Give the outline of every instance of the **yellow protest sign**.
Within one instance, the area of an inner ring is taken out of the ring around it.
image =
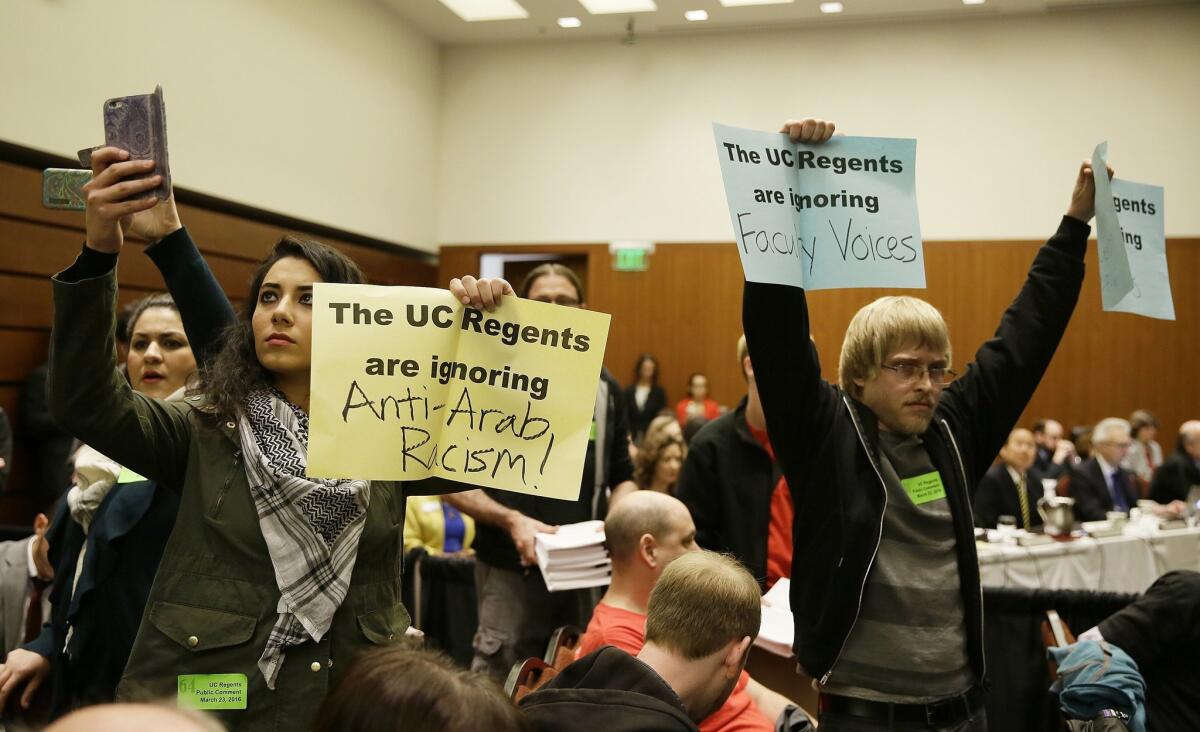
[[[510,297],[492,314],[464,306],[443,289],[317,283],[314,289],[308,471],[309,477],[408,480],[436,476],[477,485],[566,500],[578,498],[609,324],[609,315]]]

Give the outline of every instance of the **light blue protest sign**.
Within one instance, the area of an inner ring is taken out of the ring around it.
[[[839,136],[822,145],[795,144],[785,135],[714,125],[714,134],[736,243],[747,281],[799,286],[809,290],[861,287],[925,287],[924,261],[915,193],[915,140]]]
[[[1132,290],[1113,307],[1105,309],[1173,321],[1175,316],[1166,257],[1163,188],[1114,178],[1111,182],[1112,202],[1119,224],[1122,245],[1126,252],[1132,279]]]
[[[1107,311],[1112,310],[1128,295],[1133,291],[1133,279],[1114,204],[1110,181],[1107,174],[1107,142],[1102,142],[1095,147],[1092,157],[1092,165],[1095,193],[1094,198],[1103,309]]]

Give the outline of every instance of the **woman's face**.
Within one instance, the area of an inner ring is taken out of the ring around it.
[[[156,398],[166,398],[185,385],[188,379],[196,370],[196,362],[185,333],[178,312],[168,307],[150,307],[143,311],[132,326],[130,344],[127,360],[127,370],[132,387],[143,394]]]
[[[654,377],[657,367],[654,361],[650,359],[643,359],[639,366],[639,379],[646,381],[651,381]]]
[[[707,378],[702,375],[695,375],[690,382],[690,391],[692,399],[698,401],[704,400],[708,394]]]
[[[683,455],[682,448],[677,444],[670,444],[663,449],[659,456],[655,466],[654,483],[658,484],[672,486],[677,482],[683,461]]]
[[[252,327],[256,356],[266,370],[278,375],[300,374],[310,370],[311,358],[312,290],[314,283],[323,281],[316,269],[305,259],[297,257],[286,257],[272,265],[263,280],[252,317]]]

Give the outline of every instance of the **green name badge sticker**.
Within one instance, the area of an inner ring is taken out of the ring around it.
[[[243,710],[247,708],[247,677],[243,674],[214,674],[208,675],[195,674],[191,675],[178,675],[177,680],[177,706],[181,708],[201,710]]]
[[[936,470],[925,474],[901,480],[901,484],[914,504],[918,505],[945,498],[946,494],[940,475]]]

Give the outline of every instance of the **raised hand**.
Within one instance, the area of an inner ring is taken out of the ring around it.
[[[537,533],[557,533],[557,527],[548,525],[524,515],[515,512],[509,523],[509,532],[523,564],[529,566],[537,564],[535,548]]]
[[[833,122],[815,118],[806,118],[798,120],[788,120],[782,127],[780,132],[788,135],[793,142],[799,142],[809,144],[819,144],[828,141],[834,133],[836,127]]]
[[[153,195],[140,196],[154,189],[162,180],[159,174],[142,179],[128,180],[133,176],[146,173],[154,169],[154,160],[129,160],[128,152],[112,147],[104,147],[95,151],[91,158],[93,177],[83,188],[87,196],[85,213],[87,246],[98,251],[115,254],[119,253],[124,237],[124,231],[131,223],[134,215],[154,208],[160,202]]]
[[[1092,167],[1090,160],[1084,160],[1081,165],[1066,215],[1086,223],[1092,219],[1095,213],[1095,184]],[[1112,166],[1107,166],[1107,174],[1110,180],[1114,174]]]
[[[500,305],[504,295],[514,295],[514,290],[508,282],[501,278],[487,279],[478,279],[472,276],[468,275],[461,278],[452,279],[449,286],[449,290],[454,297],[465,305],[492,312]]]

